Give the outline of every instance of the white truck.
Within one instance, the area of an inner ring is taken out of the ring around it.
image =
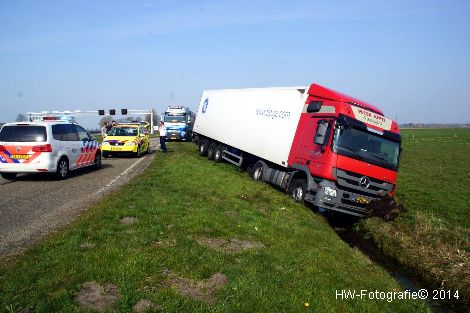
[[[168,106],[164,113],[162,114],[161,119],[165,124],[167,131],[167,139],[171,140],[192,141],[192,131],[194,123],[195,114],[187,107],[181,106]]]

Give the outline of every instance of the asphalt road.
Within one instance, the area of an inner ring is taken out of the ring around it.
[[[95,201],[124,184],[130,179],[144,170],[157,152],[152,152],[157,147],[157,140],[151,138],[151,153],[140,158],[128,157],[114,157],[103,160],[102,169],[85,168],[70,172],[69,179],[58,181],[50,175],[40,174],[19,175],[15,181],[9,181],[0,177],[0,256],[6,257],[20,252],[44,236],[68,224]]]

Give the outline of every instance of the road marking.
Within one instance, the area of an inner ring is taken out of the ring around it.
[[[110,187],[118,180],[123,176],[125,175],[131,170],[139,163],[147,157],[148,157],[148,153],[145,157],[141,158],[120,174],[111,180],[108,184],[97,191],[96,193],[100,193],[105,191],[106,189]],[[156,148],[155,146],[153,149],[150,146],[149,152],[154,152]]]
[[[97,191],[97,193],[99,193],[103,192],[112,185],[123,176],[127,174],[130,171],[138,164],[144,160],[146,158],[141,158],[138,160],[125,170],[120,174],[111,180],[108,184]]]

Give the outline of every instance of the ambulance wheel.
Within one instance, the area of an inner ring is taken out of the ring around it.
[[[147,144],[146,152],[144,153],[149,154],[150,150],[149,152],[150,148],[150,143]]]
[[[140,158],[141,154],[141,146],[139,145],[138,144],[137,151],[135,154],[135,157]]]
[[[264,169],[265,167],[263,162],[259,161],[253,166],[252,176],[253,180],[258,181],[262,181]]]
[[[56,176],[59,180],[63,180],[66,179],[69,173],[69,164],[67,158],[63,157],[58,161],[57,167]]]
[[[105,152],[103,152],[102,155],[103,158],[109,158],[110,156],[110,154]]]
[[[214,154],[214,161],[217,163],[219,163],[223,161],[222,156],[224,150],[224,146],[220,144],[216,146]]]
[[[18,173],[2,173],[0,174],[2,178],[9,180],[14,180],[16,178],[17,174]]]
[[[202,138],[199,142],[199,152],[200,156],[207,156],[208,146],[208,141],[203,139]]]
[[[305,198],[306,190],[306,180],[301,178],[300,179],[296,179],[290,186],[288,191],[291,196],[295,202],[303,203]]]
[[[214,159],[216,144],[215,142],[214,142],[210,144],[207,151],[207,158],[210,160],[214,160]]]
[[[94,162],[94,167],[97,169],[101,168],[102,164],[102,156],[100,151],[97,151],[95,155]]]

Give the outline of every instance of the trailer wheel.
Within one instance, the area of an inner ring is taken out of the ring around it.
[[[222,156],[224,150],[224,146],[221,144],[220,144],[216,146],[214,154],[214,161],[217,163],[219,163],[223,161]]]
[[[214,142],[212,142],[209,146],[207,152],[207,157],[209,160],[213,160],[214,158],[216,145],[218,145]]]
[[[208,148],[208,141],[204,139],[200,139],[199,142],[199,152],[200,156],[207,156]]]
[[[303,203],[305,198],[306,190],[306,186],[307,184],[305,179],[301,178],[294,180],[293,182],[289,187],[288,192],[291,196],[295,202]]]
[[[265,167],[263,162],[259,161],[253,166],[253,170],[252,175],[253,180],[258,181],[262,180],[264,169]]]

